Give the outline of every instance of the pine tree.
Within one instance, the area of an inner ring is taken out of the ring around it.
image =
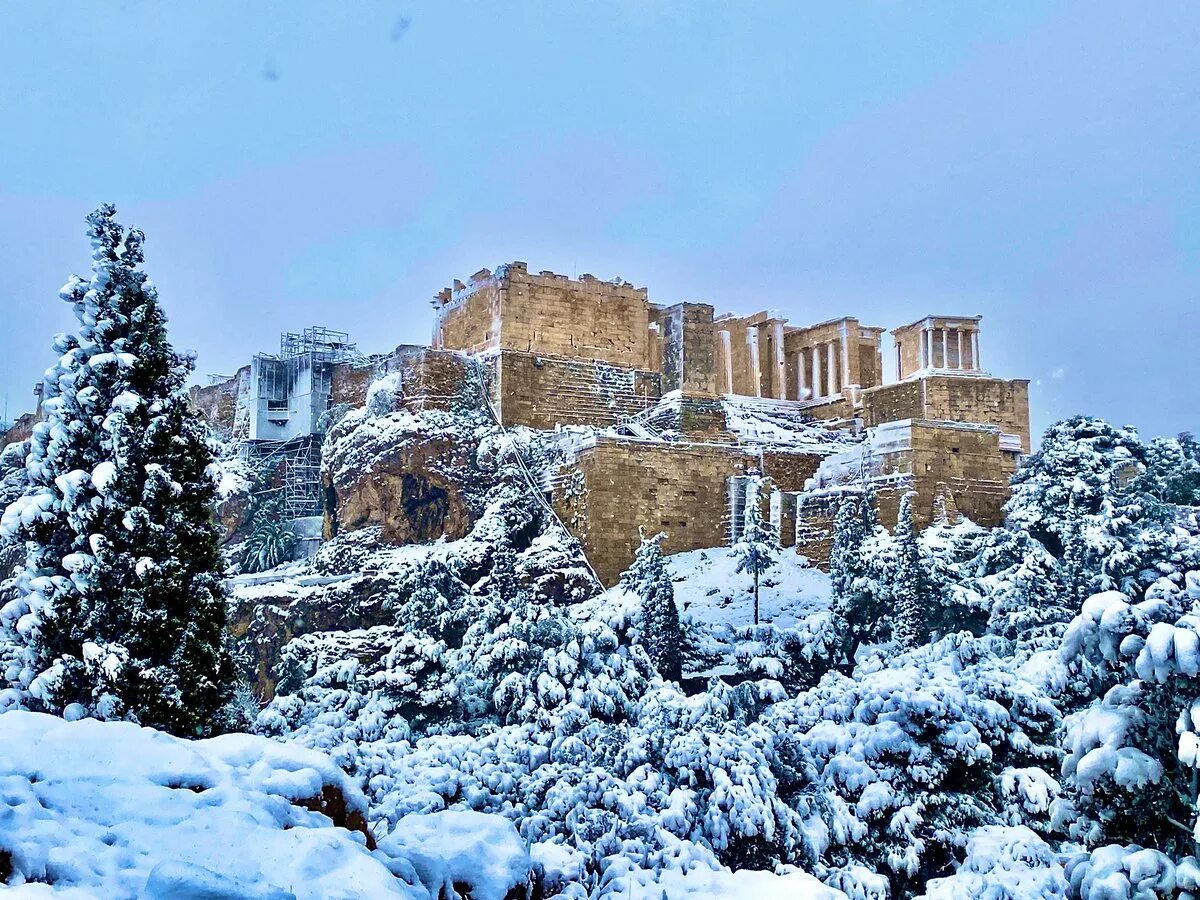
[[[866,571],[863,556],[863,545],[869,533],[866,529],[868,520],[861,508],[871,502],[864,496],[847,495],[842,501],[835,519],[835,531],[830,556],[830,563],[832,631],[830,645],[839,659],[830,662],[846,671],[852,670],[854,657],[865,636],[865,632],[878,617],[878,611],[871,608],[872,597],[862,586]]]
[[[143,234],[118,225],[113,207],[105,204],[87,218],[94,256],[91,279],[73,277],[60,292],[79,320],[78,334],[57,336],[53,347],[60,361],[45,374],[43,420],[34,429],[27,461],[30,488],[3,513],[3,531],[27,544],[25,567],[17,580],[18,598],[4,608],[4,624],[19,635],[24,649],[17,684],[32,707],[53,711],[131,719],[183,735],[214,731],[230,691],[231,673],[224,641],[225,609],[218,529],[213,520],[212,456],[200,423],[188,407],[185,384],[193,362],[171,349],[156,289],[141,270]]]
[[[893,579],[896,608],[896,624],[894,628],[894,636],[898,644],[905,649],[913,648],[925,642],[928,636],[927,612],[929,599],[913,517],[912,505],[916,495],[915,491],[907,491],[901,501],[895,534],[896,550],[896,568]]]
[[[622,585],[641,598],[640,642],[663,679],[678,681],[682,675],[682,647],[684,638],[674,594],[674,586],[664,561],[661,546],[664,534],[660,533],[649,538],[643,538],[634,561],[622,577]]]
[[[747,479],[744,511],[743,528],[739,539],[732,549],[737,562],[737,572],[750,572],[753,577],[753,621],[756,626],[760,621],[760,576],[778,556],[778,539],[769,522],[762,516],[761,497],[764,487],[764,480],[759,474],[752,474]]]

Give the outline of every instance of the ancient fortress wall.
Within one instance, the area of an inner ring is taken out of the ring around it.
[[[516,261],[453,283],[436,297],[433,348],[406,346],[382,357],[329,359],[326,408],[363,405],[373,379],[393,374],[395,407],[414,410],[489,404],[504,425],[554,431],[563,425],[591,438],[574,444],[569,463],[545,475],[554,507],[581,542],[602,579],[611,584],[632,559],[642,531],[665,531],[668,552],[724,545],[729,540],[731,516],[739,516],[739,478],[754,468],[772,479],[775,492],[769,508],[782,542],[820,562],[826,559],[837,504],[870,477],[881,520],[892,527],[903,492],[916,490],[915,517],[922,527],[950,507],[987,526],[1001,523],[1010,477],[1030,443],[1027,381],[995,379],[980,367],[979,317],[929,316],[892,331],[900,381],[884,385],[882,330],[849,316],[806,326],[792,326],[776,311],[717,316],[710,304],[695,302],[652,304],[647,290],[623,281],[530,272]],[[334,486],[338,509],[326,512],[348,526],[377,522],[398,541],[425,540],[437,530],[431,497],[454,494],[435,446],[426,462],[419,452],[397,460],[391,478],[412,494],[393,498],[365,474]],[[217,429],[236,439],[256,391],[250,366],[227,381],[191,391],[194,404]],[[446,528],[458,534],[464,523],[447,513]]]
[[[1030,452],[1031,440],[1028,410],[1028,380],[1007,380],[983,377],[961,377],[950,375],[931,375],[923,378],[886,385],[864,392],[862,396],[862,416],[866,425],[875,426],[888,422],[907,419],[918,419],[989,424],[997,426],[1001,432],[1020,438],[1019,450],[1024,453]]]

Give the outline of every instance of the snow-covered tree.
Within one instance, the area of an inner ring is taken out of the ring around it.
[[[638,639],[663,679],[678,681],[682,676],[682,661],[684,636],[675,599],[674,586],[665,565],[660,544],[666,535],[661,532],[653,536],[643,538],[633,562],[622,578],[622,584],[640,598],[638,630]]]
[[[895,535],[897,549],[895,570],[893,574],[894,591],[896,600],[893,636],[902,648],[912,648],[924,642],[929,636],[928,615],[930,597],[913,518],[912,506],[916,493],[908,490],[901,499]]]
[[[1176,437],[1162,437],[1152,440],[1146,447],[1146,468],[1139,487],[1162,502],[1183,506],[1200,506],[1200,444],[1192,434],[1184,432]]]
[[[886,876],[895,898],[918,891],[928,878],[948,875],[972,827],[1007,823],[1006,781],[1023,785],[1031,798],[1044,791],[1043,811],[1055,797],[1055,788],[1040,766],[1055,761],[1055,748],[1050,744],[1059,715],[1034,687],[1011,673],[1005,643],[995,638],[952,635],[902,654],[875,652],[849,678],[833,671],[811,690],[767,708],[761,721],[773,734],[781,794],[805,822],[805,834],[814,840],[809,868],[829,883],[848,887],[863,880],[857,873],[864,870]]]
[[[952,523],[942,514],[919,535],[918,542],[929,600],[926,624],[935,639],[948,634],[965,630],[978,635],[985,631],[991,606],[979,588],[979,557],[988,537],[988,531],[964,517]]]
[[[59,360],[44,378],[43,421],[34,426],[26,466],[30,487],[3,513],[2,530],[27,546],[25,566],[17,581],[17,597],[6,605],[1,618],[25,646],[15,684],[27,704],[47,710],[130,718],[181,734],[205,733],[221,726],[217,718],[231,688],[224,639],[225,609],[218,530],[213,521],[212,457],[201,425],[188,406],[185,383],[193,362],[172,350],[156,290],[143,271],[143,234],[118,225],[113,207],[103,206],[87,217],[94,256],[91,279],[72,277],[60,294],[72,306],[79,323],[77,334],[58,335],[53,345]]]
[[[881,591],[876,590],[870,575],[870,563],[865,548],[868,538],[875,538],[875,515],[873,507],[869,514],[863,510],[872,502],[868,495],[849,495],[842,500],[835,519],[835,531],[830,557],[831,598],[831,645],[837,648],[838,660],[832,661],[848,673],[853,667],[855,655],[861,643],[872,638],[887,605]]]
[[[1057,646],[1063,629],[1078,611],[1078,606],[1072,606],[1063,587],[1061,565],[1042,544],[1022,530],[998,529],[990,534],[976,561],[980,573],[974,583],[989,609],[988,631],[1010,639],[1035,644],[1041,649]]]
[[[737,572],[750,572],[753,578],[754,611],[753,619],[756,626],[760,621],[760,576],[777,558],[779,551],[778,537],[762,510],[762,494],[766,483],[760,474],[752,474],[747,478],[742,529],[738,540],[731,550],[737,561]]]
[[[1066,668],[1065,695],[1092,699],[1064,721],[1064,787],[1071,789],[1070,804],[1059,811],[1072,836],[1093,849],[1106,844],[1134,844],[1160,851],[1177,861],[1195,852],[1194,835],[1197,824],[1197,765],[1200,759],[1200,620],[1195,613],[1200,597],[1200,573],[1188,572],[1184,589],[1164,577],[1139,597],[1108,590],[1091,596],[1068,628],[1061,647],[1061,658]]]

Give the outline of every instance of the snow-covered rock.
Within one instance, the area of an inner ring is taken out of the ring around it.
[[[455,810],[422,815],[411,814],[402,818],[391,834],[380,843],[379,854],[397,857],[411,864],[423,884],[433,897],[451,897],[468,889],[471,900],[505,900],[531,885],[533,864],[528,850],[511,823],[501,816],[475,812]]]
[[[426,898],[425,888],[396,877],[367,847],[370,839],[364,826],[365,798],[349,778],[320,753],[247,735],[228,735],[201,741],[187,741],[129,723],[83,720],[72,722],[42,714],[14,711],[0,714],[0,866],[14,897],[58,896],[112,900],[123,898],[272,898]]]

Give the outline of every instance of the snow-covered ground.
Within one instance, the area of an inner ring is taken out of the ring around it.
[[[747,626],[753,624],[753,579],[749,573],[736,573],[737,563],[728,548],[714,548],[675,554],[665,558],[674,583],[676,600],[683,618],[715,628]],[[786,549],[760,579],[760,621],[788,629],[810,616],[827,608],[829,600],[829,576],[809,565],[804,558]]]
[[[425,889],[397,878],[367,847],[366,834],[337,827],[319,808],[323,795],[340,797],[348,814],[366,815],[366,800],[357,786],[323,754],[254,736],[233,734],[202,741],[186,741],[126,722],[70,721],[48,715],[14,711],[0,715],[0,869],[10,868],[10,897],[58,896],[112,900],[123,898],[282,898],[425,897]]]

